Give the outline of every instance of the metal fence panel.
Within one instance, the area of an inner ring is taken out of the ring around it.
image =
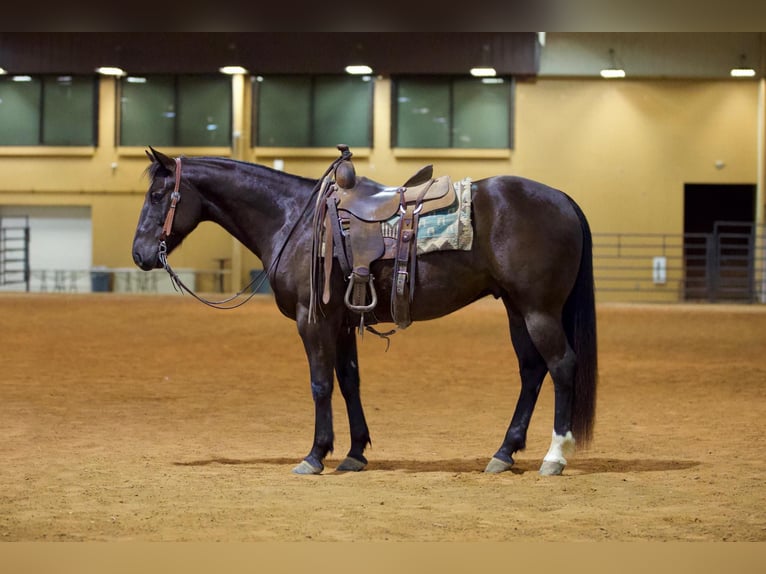
[[[764,227],[750,223],[717,221],[712,233],[667,234],[593,233],[594,270],[597,294],[600,301],[651,302],[672,302],[689,301],[757,303],[766,303],[766,241]]]

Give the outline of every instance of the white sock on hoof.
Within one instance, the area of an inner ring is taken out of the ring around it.
[[[565,436],[557,435],[553,430],[551,445],[548,452],[544,458],[544,461],[549,462],[556,462],[566,466],[567,463],[566,457],[574,454],[575,448],[575,440],[570,430]]]

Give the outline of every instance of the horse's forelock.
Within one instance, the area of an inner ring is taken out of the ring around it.
[[[163,170],[167,171],[165,167],[161,163],[157,161],[152,161],[149,165],[144,171],[144,175],[148,178],[150,182],[154,182],[155,179],[160,171]]]
[[[159,162],[151,162],[144,171],[144,175],[151,181],[153,181],[155,177],[159,167]]]

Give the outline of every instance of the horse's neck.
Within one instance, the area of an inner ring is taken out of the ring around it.
[[[286,240],[292,226],[298,223],[298,219],[303,216],[302,210],[309,198],[311,183],[305,179],[251,164],[236,163],[233,170],[228,168],[222,177],[207,177],[201,184],[206,218],[219,224],[266,263]]]

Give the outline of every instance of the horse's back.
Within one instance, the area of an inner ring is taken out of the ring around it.
[[[556,223],[567,228],[571,225],[575,229],[579,229],[579,219],[570,198],[562,191],[540,182],[518,176],[505,175],[486,178],[475,182],[473,202],[475,210],[479,212],[479,217],[484,206],[491,210],[491,216],[495,224],[514,225],[526,224]]]
[[[517,176],[495,176],[474,182],[473,211],[476,247],[483,252],[496,279],[510,292],[531,301],[535,296],[563,301],[571,289],[579,269],[583,244],[583,227],[573,200],[562,191],[537,181]]]

